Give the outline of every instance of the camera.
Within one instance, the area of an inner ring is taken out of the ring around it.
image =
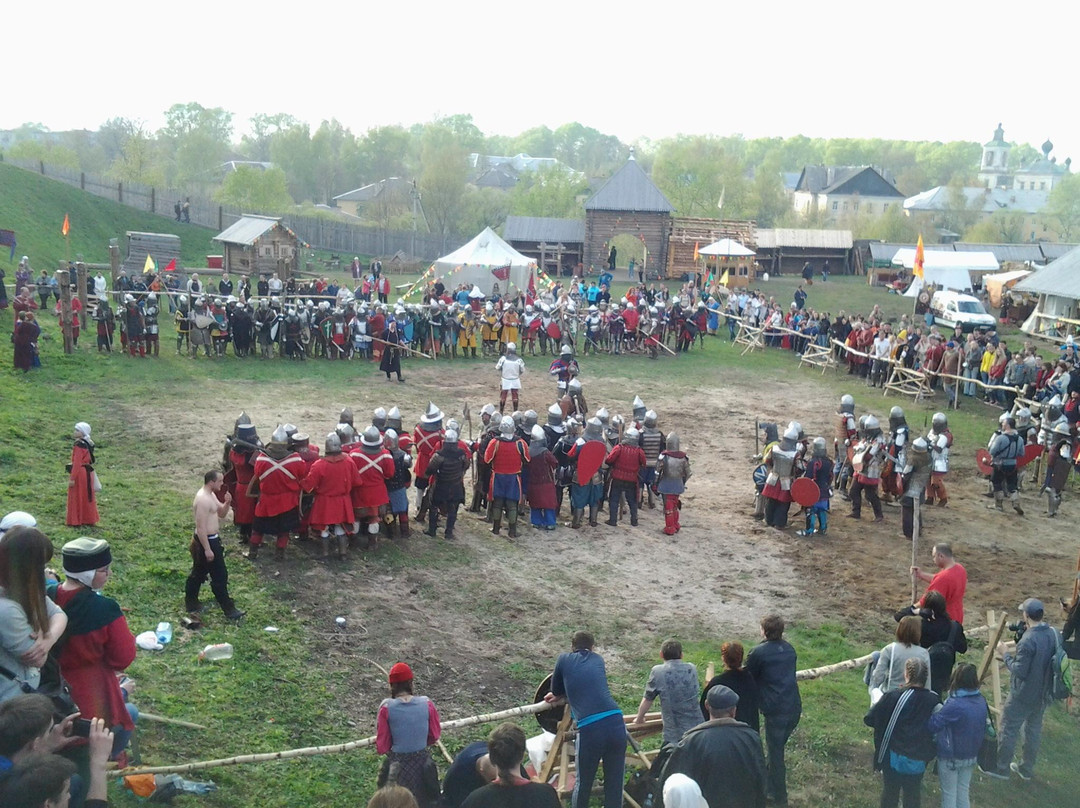
[[[1006,626],[1007,630],[1013,632],[1015,642],[1019,642],[1022,638],[1027,629],[1027,625],[1022,621],[1015,621],[1017,622],[1011,623]]]
[[[74,737],[89,738],[91,725],[91,721],[88,719],[79,718],[73,721],[71,727],[71,735]]]

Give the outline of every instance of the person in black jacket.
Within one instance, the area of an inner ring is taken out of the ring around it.
[[[950,681],[957,654],[965,654],[968,649],[967,641],[961,624],[950,619],[946,610],[946,603],[943,595],[935,590],[929,590],[924,597],[922,608],[909,606],[895,613],[894,617],[899,622],[903,617],[913,615],[918,616],[922,619],[920,641],[920,646],[929,650],[931,660],[930,683],[945,683]]]
[[[451,429],[447,429],[442,446],[432,457],[426,469],[427,476],[434,477],[434,483],[432,497],[432,506],[429,511],[429,529],[424,533],[433,537],[437,536],[439,513],[440,509],[445,509],[447,518],[445,536],[446,540],[453,540],[458,508],[466,500],[463,481],[464,473],[469,465],[469,458],[459,444],[457,431]]]
[[[710,718],[706,699],[709,692],[715,685],[725,685],[734,691],[739,697],[735,719],[759,732],[758,689],[753,677],[743,666],[744,648],[740,642],[727,642],[722,645],[721,652],[724,668],[723,672],[709,680],[701,694],[700,704],[703,716],[706,721]]]
[[[751,650],[746,662],[746,670],[750,673],[758,687],[760,711],[764,717],[765,741],[768,752],[768,796],[778,806],[787,806],[785,746],[801,717],[801,700],[795,675],[797,656],[794,648],[783,639],[785,624],[783,618],[778,615],[767,615],[760,621],[764,640]]]
[[[925,687],[929,671],[924,661],[911,657],[905,663],[905,683],[903,687],[887,692],[870,710],[864,718],[864,723],[874,729],[874,768],[883,773],[883,790],[880,803],[881,808],[897,808],[902,791],[904,808],[919,808],[921,786],[927,763],[936,756],[935,741],[928,727],[929,718],[939,706],[938,695]]]

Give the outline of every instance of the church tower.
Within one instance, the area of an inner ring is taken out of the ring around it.
[[[993,139],[985,144],[982,151],[982,158],[978,180],[989,189],[1009,187],[1011,179],[1008,168],[1008,160],[1011,147],[1004,139],[1002,124],[1000,122],[994,132]]]

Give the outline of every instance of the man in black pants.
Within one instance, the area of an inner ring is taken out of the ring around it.
[[[785,627],[784,619],[778,615],[767,615],[760,621],[764,640],[753,648],[747,657],[745,668],[753,677],[758,688],[760,709],[763,716],[764,738],[768,754],[768,796],[778,806],[788,805],[786,782],[785,746],[801,717],[801,700],[795,675],[797,658],[796,650],[782,638]]]
[[[186,582],[185,595],[186,609],[190,612],[200,612],[199,591],[208,576],[215,597],[229,620],[239,620],[246,613],[237,609],[228,592],[228,575],[219,534],[219,520],[227,515],[232,501],[231,493],[226,492],[223,501],[219,501],[217,494],[223,484],[223,475],[219,470],[213,470],[204,474],[204,484],[197,493],[193,502],[195,533],[190,546],[193,566]]]

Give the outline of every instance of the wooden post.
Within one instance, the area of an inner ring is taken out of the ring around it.
[[[988,646],[987,650],[990,655],[991,665],[990,671],[991,675],[992,698],[993,708],[996,715],[1000,718],[1002,709],[1001,700],[1001,690],[1000,667],[994,658],[997,642],[995,641],[992,646]],[[992,609],[987,612],[988,625],[993,626],[995,623],[995,613]],[[1001,621],[1004,625],[1004,614]],[[997,638],[1000,639],[1000,633]]]
[[[118,202],[123,203],[123,181],[118,182]]]
[[[111,273],[111,290],[115,292],[118,287],[119,272],[121,264],[119,247],[116,239],[110,239],[109,250]]]
[[[84,262],[78,261],[76,264],[76,284],[77,294],[82,306],[80,317],[81,328],[85,330],[87,327],[89,306],[88,305],[88,271]]]
[[[71,322],[71,307],[70,274],[68,270],[59,270],[56,274],[57,281],[60,293],[60,321],[63,339],[64,354],[72,354],[74,350]]]
[[[922,491],[919,495],[913,498],[913,516],[911,566],[917,566],[917,556],[920,528],[921,507]],[[919,582],[913,572],[911,575],[912,584],[911,589],[911,603],[916,604],[917,591]]]

